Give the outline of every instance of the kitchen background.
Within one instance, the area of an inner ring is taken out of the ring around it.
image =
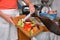
[[[53,10],[57,10],[57,16],[60,17],[60,1],[58,0],[50,0],[48,1],[53,2],[51,7]],[[35,5],[36,5],[40,6],[41,2],[41,0],[31,0],[31,2]],[[23,0],[19,0],[18,7],[19,5],[19,10],[21,8],[23,4],[22,3],[21,1]],[[21,14],[21,9],[20,12]]]

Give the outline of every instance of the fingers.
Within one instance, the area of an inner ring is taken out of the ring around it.
[[[30,5],[29,8],[31,13],[34,13],[35,11],[35,9],[33,5]]]
[[[10,19],[10,23],[13,23],[11,24],[15,25],[12,19]]]
[[[34,13],[35,11],[34,7],[33,9],[32,7],[30,10],[31,13]]]
[[[13,21],[13,17],[8,17],[7,21],[10,23],[13,23],[11,24],[15,25]]]

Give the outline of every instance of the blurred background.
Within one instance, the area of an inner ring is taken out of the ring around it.
[[[60,11],[59,13],[60,9],[60,4],[59,6],[60,2],[59,3],[60,0],[49,0],[48,4],[51,3],[51,7],[53,10],[57,10],[57,16],[60,17]],[[41,0],[31,0],[31,2],[35,5],[39,6],[40,7],[42,3],[41,4]],[[23,10],[20,10],[22,7],[23,6],[25,5],[22,4],[22,0],[21,1],[19,0],[18,6],[19,8],[20,12],[21,15],[22,11]]]

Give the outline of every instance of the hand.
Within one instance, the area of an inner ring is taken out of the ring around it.
[[[33,5],[31,4],[30,3],[29,8],[30,12],[33,13],[35,12],[35,9]]]
[[[14,24],[12,20],[14,18],[12,16],[5,14],[5,15],[4,19],[8,22]]]
[[[2,17],[8,22],[13,24],[14,26],[13,20],[12,22],[13,17],[9,15],[5,14],[1,14],[3,15],[0,17]]]

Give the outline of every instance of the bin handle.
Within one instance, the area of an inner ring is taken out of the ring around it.
[[[30,12],[23,20],[24,22],[30,17],[32,17],[30,16],[34,13]]]

